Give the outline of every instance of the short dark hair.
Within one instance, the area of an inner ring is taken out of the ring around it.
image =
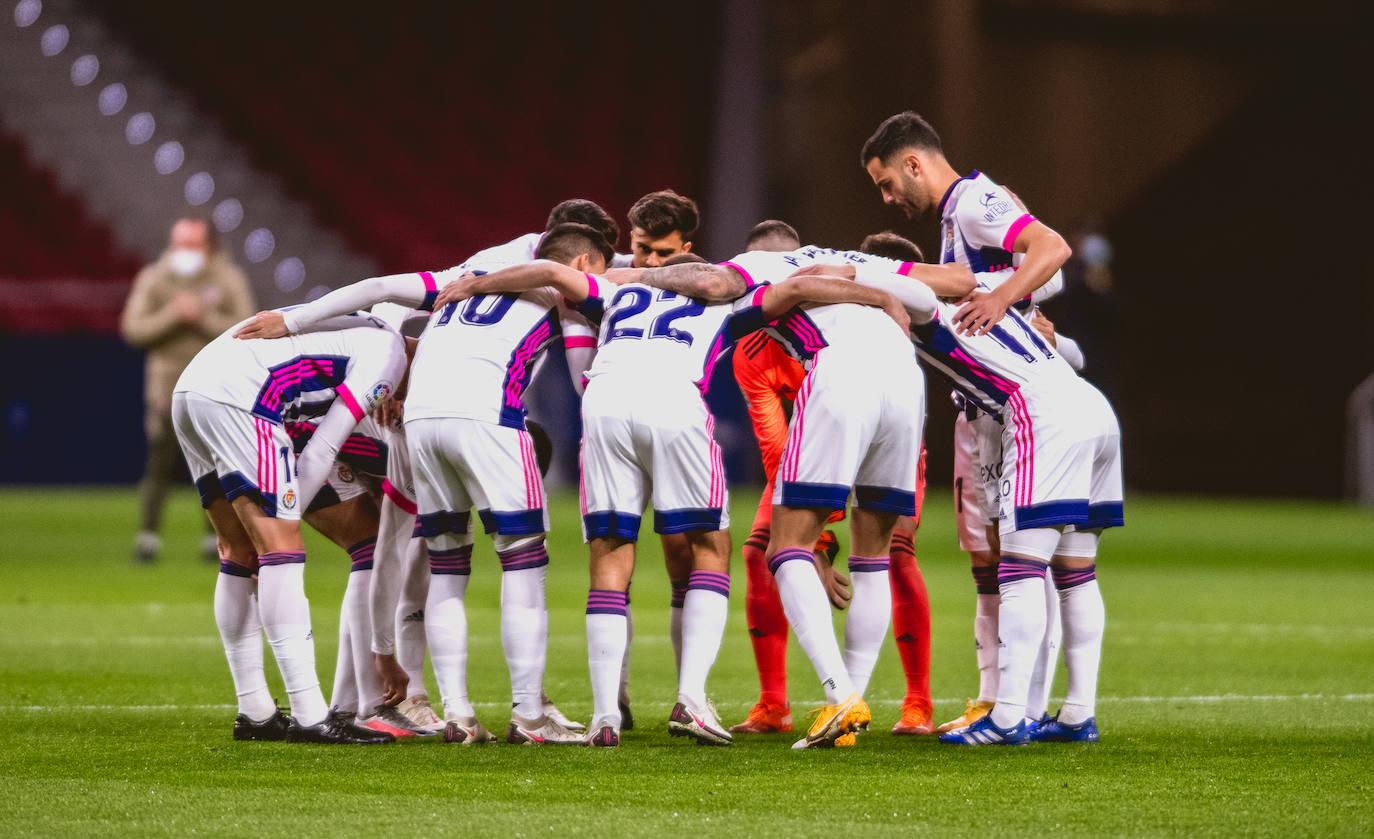
[[[639,199],[629,210],[628,219],[632,227],[641,229],[650,236],[657,238],[669,235],[672,231],[679,231],[684,241],[691,241],[699,225],[699,213],[697,205],[694,201],[671,190],[662,190],[647,194]]]
[[[568,265],[579,255],[596,253],[601,255],[608,266],[614,254],[610,245],[596,228],[578,223],[564,223],[556,226],[545,234],[538,247],[535,255],[537,259],[546,259]]]
[[[751,230],[746,238],[745,247],[746,251],[753,250],[756,243],[767,238],[775,237],[788,239],[795,243],[795,248],[801,248],[801,241],[798,233],[794,227],[783,221],[775,219],[769,219],[758,223]]]
[[[860,165],[865,168],[869,161],[876,158],[885,164],[894,155],[903,149],[912,147],[925,151],[932,151],[943,154],[940,138],[929,122],[913,111],[905,111],[885,119],[862,147]]]
[[[662,262],[661,267],[665,267],[682,264],[696,263],[709,264],[708,260],[698,254],[688,251],[673,255]]]
[[[545,231],[549,232],[559,225],[567,223],[576,223],[588,226],[600,232],[613,249],[618,240],[620,231],[618,224],[610,214],[595,202],[587,199],[568,199],[556,205],[551,211],[546,223]]]
[[[925,262],[923,253],[915,243],[891,231],[883,231],[878,233],[871,234],[864,239],[858,248],[862,253],[889,258],[905,262]]]

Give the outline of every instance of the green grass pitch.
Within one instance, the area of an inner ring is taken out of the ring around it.
[[[666,735],[666,716],[676,696],[667,628],[668,588],[657,545],[646,541],[633,591],[632,689],[638,726],[616,750],[447,746],[429,741],[366,749],[231,741],[233,693],[210,610],[215,568],[197,558],[200,516],[190,492],[172,498],[162,562],[138,568],[128,562],[136,507],[132,490],[0,490],[0,707],[7,725],[0,746],[0,836],[138,835],[387,836],[741,835],[746,836],[924,835],[945,836],[1368,836],[1374,833],[1374,515],[1334,504],[1132,497],[1126,528],[1106,535],[1098,571],[1109,613],[1098,710],[1101,744],[959,749],[925,739],[891,737],[904,682],[890,639],[871,684],[874,727],[850,750],[791,752],[791,736],[742,737],[732,748],[701,748]],[[938,718],[952,717],[977,685],[971,639],[973,592],[966,559],[956,550],[948,492],[932,491],[917,547],[933,607],[933,683]],[[588,580],[573,498],[555,498],[551,543],[548,689],[568,714],[585,719],[591,711],[582,616]],[[497,624],[498,567],[489,542],[479,537],[468,604],[471,633],[470,686],[481,717],[492,730],[504,730],[509,695]],[[735,585],[725,642],[709,685],[727,723],[738,721],[756,696],[757,683],[744,622],[741,542],[751,522],[756,490],[734,493]],[[330,685],[347,557],[311,534],[308,577],[321,682]],[[789,660],[793,708],[799,719],[822,698],[813,673],[793,642]]]

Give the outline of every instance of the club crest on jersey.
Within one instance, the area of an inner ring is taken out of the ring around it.
[[[390,386],[385,383],[380,383],[366,396],[367,406],[369,413],[375,406],[388,397],[391,391]]]
[[[946,263],[954,261],[954,231],[952,226],[945,228],[945,237],[942,262]]]
[[[351,469],[347,466],[340,463],[337,470],[337,475],[340,481],[345,482],[354,482],[355,476]]]
[[[290,510],[294,509],[296,505],[296,495],[293,489],[287,489],[285,493],[283,494],[281,502],[283,509]]]

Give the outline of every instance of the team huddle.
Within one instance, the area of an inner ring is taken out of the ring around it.
[[[679,686],[667,729],[705,744],[728,745],[740,733],[792,730],[784,664],[789,627],[816,671],[826,702],[794,748],[851,747],[872,718],[864,696],[888,627],[892,625],[908,686],[895,734],[932,734],[928,600],[912,547],[925,488],[926,369],[951,381],[956,404],[955,479],[961,548],[971,553],[980,696],[938,731],[943,743],[977,745],[1098,739],[1094,704],[1105,614],[1094,568],[1100,531],[1124,523],[1118,427],[1109,403],[1075,371],[1083,357],[1036,309],[1061,286],[1068,245],[1006,190],[978,172],[962,177],[946,162],[937,134],[909,111],[887,119],[863,147],[861,161],[886,201],[915,219],[933,210],[942,216],[940,260],[927,264],[915,244],[890,233],[872,235],[855,251],[805,245],[785,222],[761,222],[737,257],[713,264],[691,252],[696,204],[670,190],[647,195],[630,210],[632,255],[614,254],[620,227],[599,205],[578,198],[555,206],[544,227],[447,269],[368,278],[300,306],[260,313],[216,338],[185,369],[172,400],[175,431],[220,544],[215,614],[238,698],[235,739],[365,744],[433,734],[463,745],[493,741],[468,698],[466,594],[477,522],[491,539],[501,564],[500,636],[512,683],[507,743],[615,746],[634,721],[629,698],[630,585],[643,517],[650,508],[672,586],[670,628]],[[587,725],[567,719],[545,692],[548,437],[526,417],[526,395],[542,358],[561,347],[581,403],[580,504],[590,564],[585,626],[594,711]],[[726,626],[731,559],[726,478],[705,397],[733,348],[733,372],[748,402],[769,479],[744,554],[747,576],[746,612],[760,676],[761,696],[745,720],[727,728],[705,690]],[[338,665],[330,702],[318,684],[305,588],[302,519],[349,553],[353,562],[342,608]],[[291,713],[279,711],[264,679],[264,633],[284,681]],[[1061,647],[1068,680],[1065,705],[1049,715],[1050,684]],[[848,575],[837,570],[833,524],[848,519]],[[433,709],[422,685],[428,651],[443,705]],[[832,626],[832,608],[848,609],[842,648]],[[401,334],[410,317],[427,319],[417,340]]]

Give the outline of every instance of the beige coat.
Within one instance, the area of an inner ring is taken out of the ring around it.
[[[136,278],[121,316],[120,331],[126,342],[147,351],[145,386],[145,399],[149,411],[165,412],[169,408],[175,383],[191,359],[210,341],[235,323],[250,316],[255,310],[251,289],[244,275],[223,251],[211,252],[204,268],[195,275],[183,278],[171,270],[167,251],[155,262],[142,269]],[[200,319],[192,324],[180,321],[174,303],[176,295],[183,291],[193,294],[200,305]]]

